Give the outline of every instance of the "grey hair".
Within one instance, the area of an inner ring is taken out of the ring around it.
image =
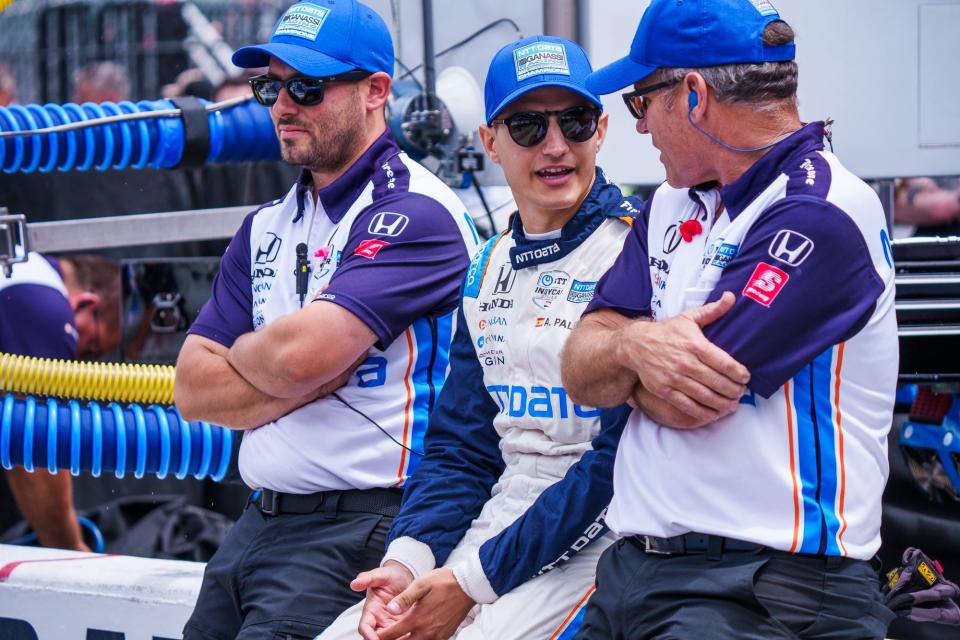
[[[798,67],[795,61],[733,64],[696,68],[661,68],[658,73],[662,81],[679,83],[691,72],[699,73],[713,90],[717,100],[724,103],[750,106],[760,112],[775,112],[787,107],[797,108]],[[794,39],[794,31],[784,21],[774,21],[768,25],[763,34],[763,46],[777,46],[792,43]]]

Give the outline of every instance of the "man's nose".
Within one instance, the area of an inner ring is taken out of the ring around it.
[[[276,116],[288,115],[296,112],[299,107],[293,100],[285,87],[280,87],[276,101],[271,108]]]
[[[542,144],[542,152],[547,155],[556,156],[562,155],[569,150],[569,144],[562,132],[555,116],[549,116],[548,121],[547,132],[544,140]]]
[[[647,121],[646,116],[638,119],[635,126],[638,133],[643,134],[649,134],[649,129],[647,125]]]

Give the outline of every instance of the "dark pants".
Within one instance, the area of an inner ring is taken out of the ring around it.
[[[330,510],[304,514],[265,515],[251,502],[207,565],[197,604],[184,630],[184,640],[241,640],[268,639],[295,640],[312,638],[325,629],[340,613],[360,600],[364,594],[351,591],[349,583],[359,573],[379,566],[392,517],[377,514]]]
[[[704,553],[668,555],[648,554],[637,538],[620,539],[603,554],[597,568],[597,589],[591,599],[577,640],[677,639],[682,640],[768,640],[773,639],[842,640],[882,639],[894,614],[882,604],[877,572],[868,561],[788,554],[763,548],[752,551],[727,552],[711,559]]]

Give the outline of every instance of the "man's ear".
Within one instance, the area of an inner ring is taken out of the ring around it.
[[[383,72],[377,72],[368,77],[368,90],[366,98],[366,106],[369,111],[375,111],[383,109],[389,98],[392,81],[389,75]]]
[[[494,128],[486,125],[479,125],[478,132],[481,143],[488,157],[496,164],[500,164],[499,156],[494,145],[497,133]]]
[[[101,304],[101,297],[96,293],[88,291],[82,291],[68,296],[69,303],[74,314],[84,309],[97,310]]]
[[[597,130],[595,137],[596,151],[599,152],[603,144],[607,130],[609,117],[605,111],[599,118]]]

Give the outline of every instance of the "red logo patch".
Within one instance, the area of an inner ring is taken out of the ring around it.
[[[353,253],[355,254],[372,260],[383,247],[389,245],[390,243],[386,241],[377,239],[364,239],[358,246]]]
[[[771,305],[773,301],[783,288],[789,279],[789,275],[779,268],[760,262],[755,269],[741,295],[746,296],[767,307]]]

